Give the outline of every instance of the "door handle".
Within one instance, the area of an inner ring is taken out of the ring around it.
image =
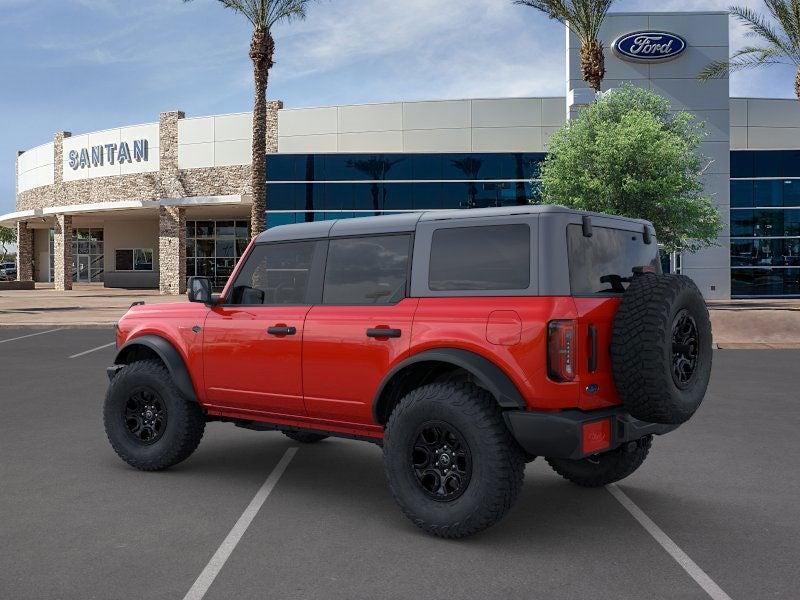
[[[382,327],[372,328],[367,329],[366,333],[367,337],[376,338],[397,338],[401,337],[401,330],[392,328]]]
[[[295,335],[297,331],[296,332],[296,327],[291,326],[279,325],[268,327],[267,332],[270,335],[278,336]]]

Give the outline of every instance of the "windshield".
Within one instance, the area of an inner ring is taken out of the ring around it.
[[[635,267],[646,267],[660,274],[661,270],[657,245],[654,238],[650,244],[644,244],[644,233],[593,226],[591,238],[584,236],[582,226],[576,224],[567,226],[567,236],[569,259],[571,293],[577,295],[623,293]]]

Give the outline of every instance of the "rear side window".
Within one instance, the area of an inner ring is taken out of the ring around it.
[[[620,288],[614,289],[614,276],[624,279],[632,277],[634,266],[652,266],[657,272],[661,273],[657,243],[644,244],[644,235],[638,232],[598,227],[592,227],[592,237],[584,237],[581,225],[574,224],[567,227],[567,236],[571,291],[573,295],[585,295],[620,292]],[[627,282],[620,282],[623,287],[627,287]]]
[[[331,239],[329,245],[323,293],[323,304],[346,305],[393,304],[405,297],[408,272],[410,241],[410,235],[387,235],[356,238]]]
[[[530,270],[531,260],[530,227],[526,224],[512,224],[507,225],[442,228],[434,231],[432,238],[429,274],[429,289],[433,291],[472,290],[524,290],[530,287]]]
[[[306,304],[308,287],[315,248],[318,242],[311,241],[256,245],[243,266],[232,289],[231,304],[250,305]]]

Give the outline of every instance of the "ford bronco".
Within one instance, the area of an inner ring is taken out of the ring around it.
[[[629,476],[645,461],[654,436],[670,432],[693,415],[705,395],[712,361],[711,327],[705,303],[695,284],[686,276],[662,274],[655,231],[649,222],[546,206],[427,212],[280,226],[255,236],[220,295],[213,294],[208,278],[192,277],[188,282],[189,303],[134,305],[117,325],[117,353],[104,406],[105,429],[116,454],[138,470],[156,471],[185,460],[198,446],[208,421],[222,421],[253,430],[278,430],[298,443],[316,443],[332,435],[365,440],[382,445],[385,471],[392,494],[406,516],[426,532],[451,539],[475,533],[501,520],[520,494],[526,462],[540,455],[560,475],[580,486],[602,486]]]

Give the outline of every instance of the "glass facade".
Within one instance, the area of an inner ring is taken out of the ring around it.
[[[545,153],[474,153],[406,154],[277,154],[267,156],[267,226],[318,220],[333,219],[417,210],[465,208],[527,204],[536,196],[535,185],[530,182],[538,176],[539,163],[544,159]]]
[[[731,151],[731,200],[731,277],[733,297],[764,296],[800,296],[800,150]]]
[[[72,250],[73,260],[72,280],[76,282],[101,282],[104,278],[104,241],[103,228],[76,228],[73,233],[73,246]]]
[[[250,240],[249,222],[245,220],[205,220],[201,221],[187,221],[186,245],[187,276],[209,276],[215,289],[221,289],[232,272],[237,260],[244,252]]]

